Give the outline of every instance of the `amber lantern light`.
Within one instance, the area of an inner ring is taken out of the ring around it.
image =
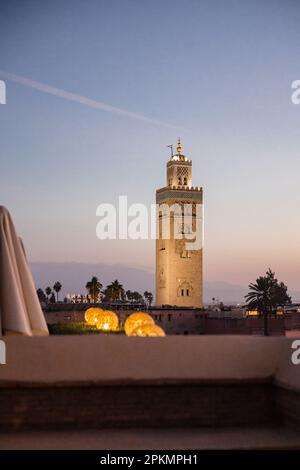
[[[127,336],[131,336],[132,332],[139,327],[143,326],[144,325],[154,325],[155,323],[152,317],[149,315],[143,312],[138,312],[130,315],[126,320],[124,328],[125,328],[125,332]]]
[[[130,336],[139,336],[144,337],[148,336],[157,337],[161,337],[165,336],[165,332],[162,328],[155,324],[145,324],[141,326],[139,326],[135,329],[133,331]]]
[[[104,310],[97,316],[96,327],[97,329],[103,331],[115,331],[118,329],[119,323],[119,319],[116,313],[115,313],[111,311]]]
[[[97,321],[99,316],[102,314],[103,310],[99,308],[92,307],[88,309],[87,309],[84,316],[86,322],[90,325],[95,325]]]

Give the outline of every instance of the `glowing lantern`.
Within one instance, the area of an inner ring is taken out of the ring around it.
[[[96,327],[98,330],[105,331],[110,331],[117,330],[117,329],[119,325],[119,321],[118,317],[115,312],[105,310],[101,310],[103,311],[97,316]]]
[[[127,336],[131,336],[131,333],[137,328],[141,326],[149,324],[149,325],[153,325],[155,324],[153,318],[149,315],[145,313],[141,312],[131,314],[126,320],[125,325],[125,332]]]
[[[152,336],[161,337],[165,336],[165,333],[162,328],[155,324],[144,324],[146,325],[138,326],[131,334],[131,336],[143,336],[141,337]]]
[[[87,323],[91,325],[95,325],[97,321],[100,314],[102,314],[103,310],[99,308],[96,308],[92,307],[88,309],[87,309],[84,316]]]

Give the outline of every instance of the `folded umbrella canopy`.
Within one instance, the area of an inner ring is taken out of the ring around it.
[[[10,215],[6,207],[0,206],[0,335],[13,334],[18,334],[31,336],[36,335],[48,335],[48,328],[42,311],[26,256],[21,242],[17,235]]]

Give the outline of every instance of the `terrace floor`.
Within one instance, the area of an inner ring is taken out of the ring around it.
[[[214,450],[219,449],[223,450],[266,449],[300,449],[300,433],[283,427],[232,427],[215,429],[203,428],[144,429],[128,429],[118,430],[114,429],[71,431],[55,431],[51,432],[43,431],[6,432],[0,434],[0,450],[66,450],[74,450],[78,449],[87,450],[160,450],[186,450],[190,449],[201,450]]]

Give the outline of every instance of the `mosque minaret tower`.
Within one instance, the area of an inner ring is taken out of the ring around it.
[[[181,306],[199,308],[203,307],[203,248],[202,244],[203,232],[203,193],[202,188],[192,186],[192,161],[183,155],[181,143],[179,138],[176,153],[171,152],[171,157],[167,164],[167,182],[166,186],[156,191],[156,204],[165,208],[158,211],[158,236],[156,242],[156,305]],[[195,232],[197,222],[200,228],[201,246],[195,249],[187,249],[187,244],[190,240],[187,235]],[[182,217],[184,207],[191,207],[191,214],[187,223]],[[170,232],[168,237],[163,236],[163,224],[169,222]],[[174,211],[168,209],[176,207]]]

